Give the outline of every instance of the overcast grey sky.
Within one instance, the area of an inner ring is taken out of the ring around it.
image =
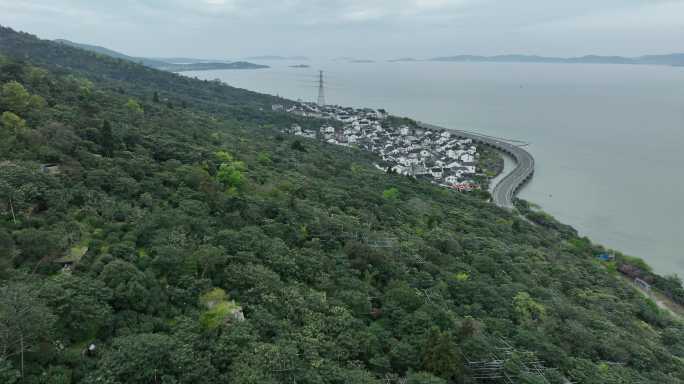
[[[278,0],[0,0],[0,24],[32,33],[44,38],[64,38],[79,42],[102,45],[131,55],[148,56],[200,56],[210,58],[236,58],[265,54],[328,57],[348,56],[377,59],[412,56],[420,58],[467,53],[481,54],[522,53],[561,56],[592,54],[621,55],[684,52],[684,0]]]

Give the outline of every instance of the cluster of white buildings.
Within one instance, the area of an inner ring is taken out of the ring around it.
[[[342,122],[342,127],[337,127],[325,124],[317,130],[304,129],[298,125],[293,125],[286,133],[309,138],[315,138],[335,145],[353,146],[374,152],[381,156],[383,163],[376,166],[403,175],[426,178],[436,183],[460,190],[478,188],[471,180],[477,171],[476,163],[478,157],[477,148],[470,139],[462,139],[445,130],[437,130],[407,125],[391,126],[386,110],[360,109],[331,106],[320,107],[312,103],[300,103],[283,110],[303,116],[334,120]]]

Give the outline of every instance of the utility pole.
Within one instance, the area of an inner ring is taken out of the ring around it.
[[[325,106],[326,104],[325,100],[324,85],[323,71],[321,69],[319,72],[319,79],[318,94],[318,98],[317,102],[318,106]]]

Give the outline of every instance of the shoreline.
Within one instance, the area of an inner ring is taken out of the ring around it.
[[[505,140],[473,132],[462,130],[443,127],[437,125],[421,122],[416,123],[423,127],[433,129],[442,129],[453,133],[463,138],[472,139],[474,142],[488,146],[509,156],[514,160],[515,166],[511,171],[500,179],[496,184],[490,187],[492,192],[492,201],[498,206],[509,209],[514,209],[513,200],[521,189],[527,184],[534,174],[535,161],[533,156],[526,150]]]
[[[448,128],[421,122],[416,123],[426,128],[443,129],[450,131],[464,138],[469,138],[480,144],[488,146],[500,152],[503,157],[509,157],[514,163],[514,168],[507,172],[505,166],[501,174],[492,180],[499,179],[494,185],[490,185],[492,196],[492,201],[498,206],[509,209],[514,209],[513,200],[521,189],[527,184],[534,174],[534,158],[528,151],[503,139],[468,131]],[[654,283],[645,289],[636,283],[639,279],[617,270],[617,276],[631,286],[646,298],[654,303],[659,309],[668,313],[674,318],[680,321],[684,318],[684,307],[677,300],[677,293],[667,293],[660,284]],[[635,262],[645,264],[647,271],[646,275],[658,279],[668,277],[659,273],[653,272],[647,260],[639,258],[630,259],[618,252],[620,256],[616,261],[623,265],[634,266]],[[574,227],[567,225],[571,230],[576,231]],[[606,249],[601,244],[597,246]],[[552,220],[557,221],[552,215]],[[525,213],[519,212],[525,217]]]

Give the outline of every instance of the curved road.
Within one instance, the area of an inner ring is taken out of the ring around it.
[[[451,129],[445,128],[430,124],[420,122],[419,124],[427,128],[439,130],[447,130],[462,138],[471,139],[477,143],[483,144],[508,154],[513,158],[516,163],[516,167],[496,184],[492,191],[492,197],[495,204],[501,207],[513,209],[513,200],[517,193],[526,182],[529,181],[534,173],[534,159],[531,154],[521,147],[501,139],[468,131]]]

